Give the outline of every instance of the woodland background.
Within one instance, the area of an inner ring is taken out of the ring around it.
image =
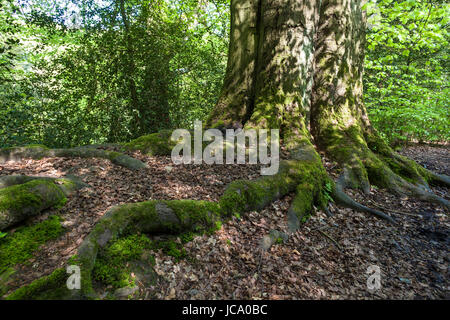
[[[168,128],[190,128],[195,119],[205,119],[219,96],[226,67],[229,36],[229,0],[97,0],[93,1],[73,0],[0,0],[0,148],[16,145],[41,144],[51,147],[67,147],[108,142],[125,142],[142,135]],[[413,0],[398,1],[380,0],[365,5],[368,16],[364,87],[366,104],[373,124],[391,144],[400,144],[411,141],[444,142],[450,139],[449,107],[449,29],[450,7],[445,1]]]

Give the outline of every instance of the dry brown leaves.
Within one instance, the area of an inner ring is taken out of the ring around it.
[[[399,198],[380,190],[373,189],[369,197],[353,191],[352,197],[369,206],[384,208],[400,222],[400,227],[391,226],[371,216],[331,205],[332,218],[319,211],[283,244],[276,244],[266,253],[258,249],[259,240],[272,229],[286,231],[286,215],[292,195],[275,202],[260,212],[250,212],[240,219],[235,217],[223,225],[222,229],[212,236],[199,236],[186,245],[188,259],[177,262],[157,251],[155,271],[162,277],[157,286],[140,289],[147,292],[143,297],[154,297],[162,299],[411,299],[448,298],[448,261],[449,221],[442,208],[413,199]],[[96,159],[44,159],[0,166],[0,175],[13,174],[43,175],[52,177],[72,174],[80,176],[91,188],[80,191],[61,211],[67,231],[61,238],[46,244],[29,265],[21,267],[16,287],[23,285],[64,265],[100,217],[111,207],[118,204],[156,199],[197,199],[217,201],[227,184],[236,179],[253,179],[259,176],[259,166],[226,165],[214,166],[174,166],[169,157],[146,157],[134,152],[132,155],[148,163],[150,168],[136,172],[112,165],[108,161]],[[405,154],[439,172],[448,174],[450,156],[447,148],[405,149]],[[366,270],[372,264],[381,268],[381,289],[374,292],[368,291]],[[324,161],[329,173],[335,175],[333,162]],[[448,198],[447,188],[434,189]]]

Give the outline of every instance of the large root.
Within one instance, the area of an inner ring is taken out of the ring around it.
[[[334,200],[340,204],[346,207],[363,212],[371,214],[377,217],[388,221],[392,223],[396,223],[394,219],[385,213],[365,206],[357,202],[348,196],[344,191],[345,187],[345,183],[341,176],[336,183],[332,193]]]
[[[151,201],[124,205],[115,207],[108,211],[97,224],[91,233],[85,238],[78,251],[76,262],[80,267],[82,280],[81,291],[81,296],[87,298],[92,298],[96,296],[92,286],[92,272],[98,252],[100,249],[105,247],[109,241],[116,239],[122,235],[134,233],[146,233],[151,234],[168,233],[175,234],[188,231],[198,231],[203,229],[214,228],[220,219],[220,211],[219,206],[215,203],[202,201],[180,200],[173,201]]]
[[[77,180],[73,180],[69,178],[60,178],[62,179],[21,176],[6,176],[0,178],[0,231],[8,228],[28,218],[36,215],[46,209],[63,206],[67,200],[67,196],[86,185]]]
[[[169,233],[174,234],[202,229],[214,228],[218,222],[229,218],[234,214],[242,214],[249,211],[260,210],[272,202],[292,192],[297,191],[297,195],[291,207],[290,211],[299,221],[310,214],[314,205],[325,208],[327,204],[327,198],[323,191],[326,184],[332,184],[326,173],[319,156],[310,145],[301,152],[293,153],[293,159],[280,162],[280,170],[276,175],[262,177],[254,181],[240,180],[232,182],[228,187],[218,203],[185,200],[173,201],[151,201],[140,203],[128,204],[112,208],[97,224],[93,230],[85,239],[79,248],[75,262],[81,267],[82,277],[82,288],[79,296],[93,299],[96,295],[92,285],[92,273],[98,252],[112,240],[124,235],[132,233],[143,233],[152,234]],[[358,205],[358,209],[369,213],[369,208]]]
[[[96,294],[92,282],[92,274],[98,253],[112,241],[120,237],[136,233],[158,234],[162,233],[177,234],[190,231],[198,232],[216,227],[219,222],[227,219],[236,214],[242,214],[249,211],[260,210],[272,202],[292,192],[296,192],[296,196],[289,210],[290,229],[297,229],[301,221],[305,221],[316,206],[325,209],[328,201],[332,195],[339,200],[355,209],[374,214],[379,217],[391,221],[392,219],[384,214],[358,204],[343,193],[333,192],[334,184],[328,177],[318,154],[310,142],[306,140],[297,144],[297,148],[292,151],[290,160],[281,161],[278,173],[272,176],[265,176],[253,181],[241,180],[235,181],[230,184],[218,203],[202,201],[181,200],[175,201],[151,201],[117,206],[108,211],[100,220],[89,235],[85,238],[71,264],[77,264],[81,271],[81,290],[74,295],[73,291],[69,297],[88,298],[95,298]],[[281,234],[271,235],[272,241]],[[151,143],[141,148],[149,150]]]
[[[405,195],[425,201],[436,203],[450,209],[450,202],[434,194],[428,185],[435,184],[449,186],[449,177],[431,172],[413,161],[396,153],[373,131],[364,133],[356,126],[343,130],[336,130],[328,129],[321,134],[320,146],[332,160],[338,161],[343,170],[340,180],[341,189],[349,188],[360,189],[368,194],[371,184],[386,189],[398,195]]]
[[[9,161],[20,161],[25,158],[38,159],[45,157],[61,157],[72,158],[76,157],[85,158],[101,158],[109,160],[113,163],[133,170],[137,170],[148,167],[146,166],[148,165],[139,160],[118,152],[104,150],[93,147],[81,147],[65,149],[49,149],[44,146],[29,146],[25,147],[17,147],[2,149],[0,149],[0,164]]]

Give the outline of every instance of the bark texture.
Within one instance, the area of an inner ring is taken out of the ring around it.
[[[366,21],[361,0],[283,1],[279,0],[236,0],[231,3],[232,17],[229,61],[222,94],[207,123],[208,127],[231,128],[238,127],[280,129],[283,143],[293,158],[314,145],[325,152],[327,156],[338,162],[343,170],[339,183],[335,196],[343,198],[345,188],[358,188],[368,193],[371,184],[399,193],[412,195],[424,200],[436,202],[448,207],[449,202],[431,193],[429,183],[449,184],[449,177],[437,175],[423,168],[412,161],[397,154],[381,139],[370,123],[363,101],[363,71]],[[345,204],[351,203],[342,199]]]

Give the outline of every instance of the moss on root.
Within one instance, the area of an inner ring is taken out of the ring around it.
[[[22,184],[0,189],[0,231],[12,225],[21,221],[26,218],[40,213],[42,210],[53,207],[61,207],[66,203],[67,199],[64,193],[53,181],[36,179],[23,184]]]
[[[0,239],[0,274],[16,264],[25,262],[32,257],[32,254],[43,244],[50,240],[58,238],[62,234],[63,230],[59,216],[51,216],[50,218],[33,226],[27,227],[22,227],[18,229],[13,233],[9,234],[5,237]]]
[[[2,149],[0,149],[0,164],[9,161],[20,161],[25,158],[38,159],[45,157],[65,157],[72,158],[76,157],[85,158],[100,158],[107,159],[116,164],[133,170],[137,170],[148,167],[147,165],[141,161],[121,153],[88,147],[81,147],[65,149],[49,149],[44,146],[32,146],[28,147],[17,147]]]
[[[143,136],[124,144],[123,145],[126,150],[134,151],[138,150],[145,154],[152,156],[161,155],[170,155],[173,148],[177,143],[171,140],[172,130],[162,130],[162,131],[155,133]]]
[[[101,282],[106,285],[110,285],[114,288],[120,288],[134,285],[134,279],[131,275],[131,271],[129,262],[140,260],[145,251],[152,249],[152,243],[149,238],[144,235],[133,234],[113,241],[105,248],[100,251],[95,263],[93,271],[93,279]],[[150,264],[154,264],[154,258],[150,255],[148,259]]]
[[[89,298],[95,297],[95,292],[92,286],[92,272],[99,250],[105,249],[106,245],[124,236],[141,233],[161,233],[178,234],[182,232],[209,230],[217,227],[217,222],[220,218],[220,210],[217,204],[204,201],[178,200],[176,201],[149,201],[140,203],[128,204],[115,207],[108,211],[96,225],[92,231],[85,239],[79,249],[75,264],[79,265],[81,269],[81,283],[83,295]]]
[[[307,188],[302,193],[306,194],[310,191],[314,191],[312,198],[316,194],[320,194],[319,190],[325,184],[327,175],[320,161],[314,158],[309,158],[309,160],[287,160],[280,163],[280,170],[276,175],[263,177],[254,181],[241,180],[232,182],[228,187],[219,202],[222,211],[225,216],[230,216],[234,214],[240,214],[246,211],[255,210],[259,210],[275,200],[287,194],[296,190],[297,186]],[[299,203],[305,199],[298,199]]]
[[[43,277],[38,279],[34,281],[30,284],[22,287],[18,289],[6,297],[6,300],[55,300],[66,299],[70,298],[73,294],[66,286],[66,282],[69,276],[64,269],[61,268],[56,270],[48,276]]]

